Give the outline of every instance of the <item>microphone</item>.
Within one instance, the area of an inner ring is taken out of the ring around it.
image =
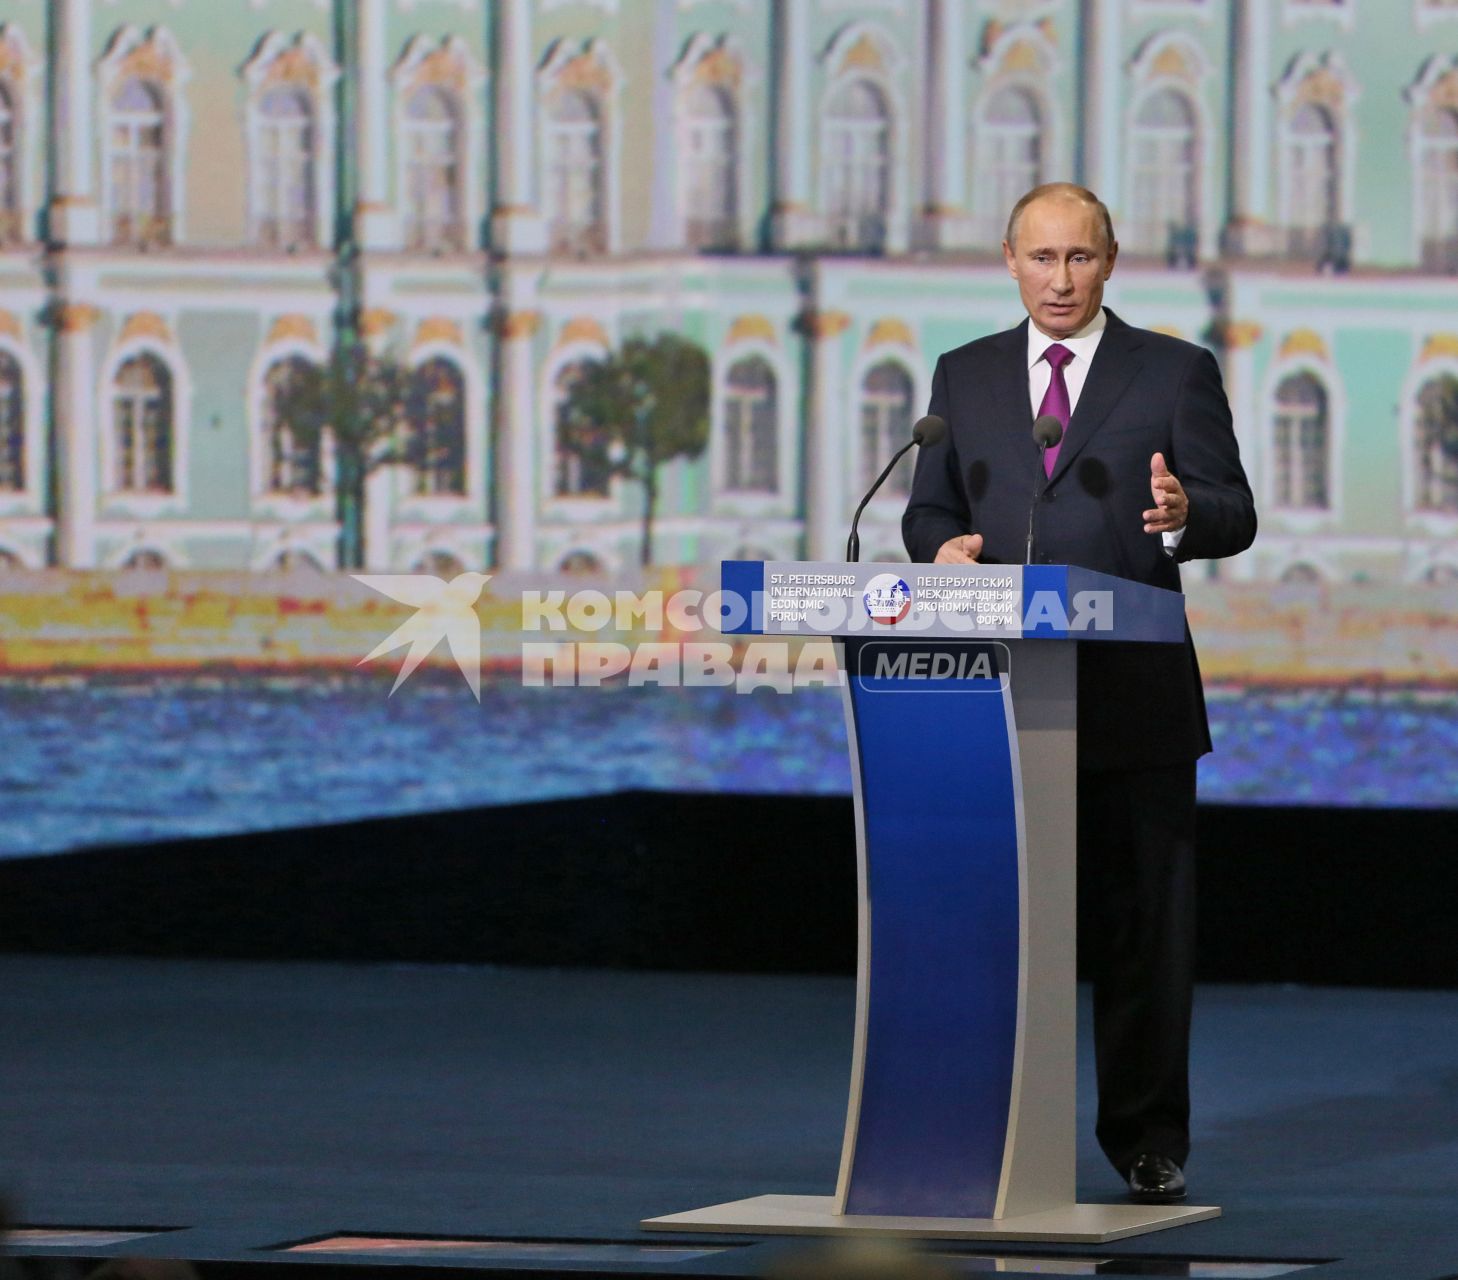
[[[1032,430],[1033,440],[1039,447],[1039,463],[1029,515],[1025,564],[1032,564],[1034,552],[1034,521],[1038,502],[1046,488],[1048,478],[1045,469],[1046,450],[1059,444],[1064,434],[1063,424],[1052,414],[1043,414],[1035,420]]]
[[[939,416],[927,415],[918,420],[913,427],[911,439],[895,453],[862,499],[854,514],[847,544],[846,560],[851,563],[858,563],[860,550],[858,523],[864,509],[901,458],[914,446],[936,445],[945,437],[948,428],[945,420]]]

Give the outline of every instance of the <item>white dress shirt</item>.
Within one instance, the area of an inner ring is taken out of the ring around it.
[[[1029,389],[1032,413],[1037,416],[1051,380],[1052,367],[1043,358],[1046,349],[1057,341],[1073,354],[1063,368],[1071,413],[1076,409],[1094,355],[1107,324],[1105,311],[1101,308],[1093,319],[1071,336],[1061,339],[1052,338],[1045,334],[1030,320],[1028,326],[1028,349]]]
[[[1043,357],[1048,347],[1058,341],[1073,354],[1063,367],[1071,414],[1076,410],[1092,361],[1107,324],[1106,313],[1101,307],[1094,318],[1068,338],[1054,339],[1045,334],[1030,320],[1028,324],[1027,356],[1030,403],[1033,415],[1037,415],[1051,381],[1052,368]],[[1173,555],[1185,532],[1183,528],[1161,535],[1166,552]]]

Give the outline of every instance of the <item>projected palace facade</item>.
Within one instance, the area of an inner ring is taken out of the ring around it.
[[[1073,177],[1111,204],[1123,251],[1106,299],[1129,320],[1210,344],[1220,356],[1263,520],[1257,547],[1219,570],[1233,580],[1451,581],[1458,573],[1458,8],[1453,0],[126,0],[0,0],[0,559],[13,566],[239,568],[338,564],[340,537],[329,439],[310,446],[279,417],[275,392],[303,363],[328,360],[345,306],[365,340],[409,363],[420,382],[417,463],[379,466],[366,485],[364,558],[371,569],[630,568],[638,561],[640,493],[562,446],[558,410],[579,368],[634,334],[682,333],[711,354],[713,423],[705,454],[665,465],[653,546],[658,564],[710,563],[728,555],[834,558],[858,496],[925,406],[936,354],[1020,318],[998,248],[1008,205],[1035,182]],[[867,558],[899,559],[904,472],[870,508],[862,529]]]

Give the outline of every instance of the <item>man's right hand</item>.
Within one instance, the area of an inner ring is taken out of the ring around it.
[[[959,535],[947,541],[939,548],[934,560],[935,564],[968,564],[977,563],[983,546],[983,536],[979,534]]]

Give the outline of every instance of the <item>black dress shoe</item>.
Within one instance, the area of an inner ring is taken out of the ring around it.
[[[1183,1202],[1186,1197],[1186,1182],[1182,1169],[1172,1158],[1156,1153],[1143,1153],[1135,1158],[1127,1173],[1129,1200],[1141,1204],[1171,1204]]]

